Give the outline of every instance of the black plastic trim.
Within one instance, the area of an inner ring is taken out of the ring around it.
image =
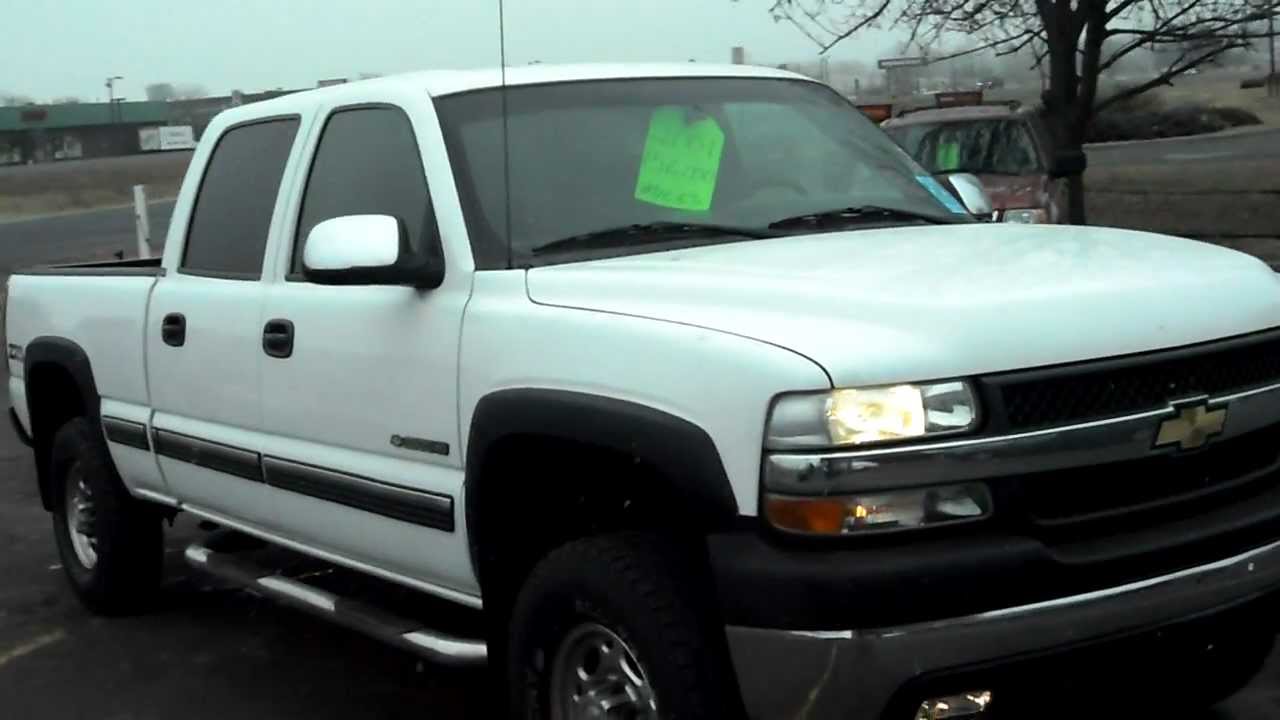
[[[53,510],[52,489],[48,480],[50,457],[47,444],[52,442],[52,431],[46,433],[48,437],[39,436],[40,421],[43,405],[32,400],[40,397],[38,389],[32,387],[33,367],[47,364],[59,367],[69,374],[76,385],[84,414],[94,423],[99,419],[100,401],[89,357],[82,347],[68,339],[56,336],[39,336],[28,343],[23,354],[24,378],[35,453],[37,476],[43,508]]]
[[[914,543],[868,538],[859,547],[788,542],[774,535],[748,531],[711,533],[706,541],[725,622],[736,625],[799,630],[829,630],[856,627],[888,627],[981,613],[1095,591],[1220,560],[1280,539],[1280,487],[1272,483],[1223,507],[1190,510],[1185,516],[1151,527],[1113,531],[1106,537],[1050,543],[997,523],[960,533],[923,536]]]
[[[151,450],[146,424],[106,416],[102,416],[102,423],[106,437],[109,441],[144,450]]]
[[[1039,428],[1024,428],[1011,430],[1002,392],[1006,386],[1049,381],[1081,374],[1105,373],[1143,367],[1147,365],[1175,361],[1208,353],[1225,352],[1257,344],[1280,340],[1280,326],[1255,332],[1173,347],[1096,359],[987,374],[975,378],[980,404],[986,411],[986,421],[980,424],[980,435],[998,435],[1016,431],[1043,429]],[[1264,386],[1234,388],[1218,395],[1228,395]],[[1074,419],[1069,424],[1096,421],[1106,416]],[[1130,412],[1142,412],[1140,408]]]
[[[262,459],[265,480],[270,486],[410,523],[449,532],[454,532],[453,499],[449,496],[391,485],[367,478],[283,459],[267,456]]]
[[[622,400],[566,390],[519,388],[496,391],[480,399],[474,410],[466,451],[465,503],[473,563],[479,568],[482,514],[479,472],[494,445],[506,437],[525,435],[552,438],[591,445],[624,453],[652,467],[668,484],[668,489],[682,500],[682,508],[691,517],[700,518],[708,529],[735,527],[740,510],[714,441],[703,429],[686,420],[654,408]],[[519,478],[488,478],[485,482],[518,482]]]
[[[154,435],[155,452],[159,455],[257,482],[263,482],[261,456],[256,452],[171,431],[156,429]]]
[[[15,408],[10,407],[8,412],[9,418],[15,434],[22,443],[28,447],[33,447],[33,443],[32,439],[28,434],[26,430],[22,425]]]

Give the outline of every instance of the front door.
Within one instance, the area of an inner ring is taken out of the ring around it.
[[[461,520],[462,467],[457,414],[457,353],[463,310],[470,291],[470,268],[449,267],[442,287],[426,290],[397,286],[325,286],[307,282],[301,271],[306,234],[320,221],[346,215],[376,214],[396,216],[419,251],[443,252],[414,123],[399,105],[330,107],[311,160],[309,173],[293,211],[296,220],[289,256],[280,258],[281,274],[269,284],[263,318],[291,325],[294,340],[288,357],[263,357],[263,460],[268,483],[282,490],[277,498],[281,527],[288,536],[342,558],[413,580],[421,587],[457,599],[473,598],[476,590]]]
[[[170,491],[190,507],[263,527],[272,525],[272,507],[258,459],[261,422],[262,307],[264,298],[262,270],[277,194],[298,126],[297,119],[280,119],[234,127],[220,137],[204,169],[197,197],[180,202],[174,217],[182,217],[185,203],[195,203],[186,227],[172,229],[171,235],[185,240],[168,244],[166,252],[174,253],[178,271],[158,280],[149,305],[146,338],[147,367],[152,403],[152,441]]]

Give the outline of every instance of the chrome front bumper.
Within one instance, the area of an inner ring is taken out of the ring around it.
[[[1261,596],[1280,587],[1280,541],[1220,561],[1129,584],[1060,599],[951,619],[887,628],[822,631],[789,631],[731,626],[727,628],[729,646],[748,713],[753,718],[841,718],[847,720],[879,720],[899,687],[918,676],[1158,627]]]

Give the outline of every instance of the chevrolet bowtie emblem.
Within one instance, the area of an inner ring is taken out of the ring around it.
[[[1224,429],[1227,413],[1226,407],[1210,410],[1205,402],[1197,405],[1177,409],[1178,414],[1174,417],[1164,420],[1159,426],[1155,444],[1158,448],[1177,444],[1181,450],[1188,450],[1201,447],[1212,437],[1221,433]]]

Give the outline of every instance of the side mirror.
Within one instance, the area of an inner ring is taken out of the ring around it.
[[[945,177],[969,213],[980,218],[989,219],[993,212],[992,201],[978,178],[971,173],[954,173]]]
[[[404,285],[422,288],[437,288],[443,280],[444,268],[441,259],[426,257],[412,248],[402,223],[396,218],[388,215],[351,215],[332,218],[319,223],[309,232],[304,246],[303,273],[305,278],[318,284],[337,285]]]
[[[1064,151],[1056,154],[1049,169],[1049,176],[1054,179],[1079,175],[1083,174],[1087,168],[1087,158],[1082,149],[1074,151]]]

